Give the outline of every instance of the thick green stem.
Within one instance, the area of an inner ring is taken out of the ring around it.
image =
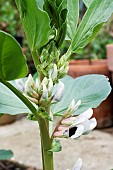
[[[47,122],[43,119],[40,118],[38,122],[39,122],[40,131],[41,141],[42,155],[43,170],[54,170],[53,163],[53,154],[52,152],[48,152],[51,148],[51,143],[52,143],[51,139],[49,135],[48,127],[47,126]]]

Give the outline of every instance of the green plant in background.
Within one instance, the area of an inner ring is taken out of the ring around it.
[[[101,1],[93,0],[91,4],[87,7],[87,11],[84,16],[78,27],[79,9],[79,0],[31,0],[33,1],[25,0],[16,0],[17,5],[22,23],[26,34],[38,76],[35,80],[30,74],[24,84],[21,78],[27,75],[28,71],[25,57],[20,46],[12,36],[0,30],[0,48],[1,46],[0,57],[0,113],[7,113],[11,114],[26,113],[28,114],[28,119],[36,121],[39,123],[40,135],[41,139],[42,157],[43,170],[54,170],[53,157],[53,152],[59,152],[62,148],[60,142],[60,138],[71,138],[78,139],[82,135],[87,134],[96,127],[96,119],[91,117],[94,111],[90,108],[95,108],[109,95],[111,88],[107,78],[101,75],[89,75],[74,79],[66,75],[68,70],[69,58],[72,54],[77,52],[79,49],[83,49],[92,39],[100,29],[103,23],[107,21],[113,11],[113,0],[107,0]],[[68,39],[69,43],[69,48],[62,56],[60,51],[62,43]],[[80,169],[82,164],[81,160],[79,160],[73,170]],[[59,123],[54,127],[54,121],[56,116],[59,117]],[[88,0],[84,0],[84,3],[89,5]],[[10,81],[17,79],[15,85],[15,81]]]
[[[15,5],[14,1],[12,0],[7,1],[1,0],[0,3],[0,29],[5,31],[9,33],[14,36],[21,36],[19,35],[23,34],[23,32],[20,20],[19,19],[18,12]]]
[[[83,49],[78,51],[77,52],[77,53],[71,56],[71,59],[89,59],[89,57],[92,59],[106,59],[106,45],[112,43],[113,43],[113,14],[108,21],[108,22],[105,23],[94,40],[93,39],[91,43],[90,41],[90,44]]]

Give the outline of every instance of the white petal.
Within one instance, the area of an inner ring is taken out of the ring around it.
[[[82,159],[79,158],[73,169],[74,170],[81,170],[82,166]]]
[[[57,86],[57,88],[55,94],[54,94],[52,102],[58,102],[62,99],[64,92],[64,87],[65,89],[64,84],[63,82],[62,84],[61,80]]]
[[[90,119],[92,117],[93,113],[93,109],[90,108],[78,116],[81,117],[82,116],[88,118],[86,119]]]
[[[77,125],[80,124],[86,120],[86,118],[81,116],[82,117],[77,116],[76,118],[75,116],[75,121],[73,125]]]
[[[97,122],[95,118],[91,118],[93,119],[90,119],[90,130],[92,130],[97,126]]]
[[[48,92],[47,88],[45,84],[43,84],[43,89],[42,98],[47,100],[48,98]]]
[[[40,90],[40,85],[39,80],[40,79],[36,78],[35,88],[36,90]]]
[[[47,87],[48,81],[47,77],[44,77],[42,81],[42,84],[45,84]]]
[[[22,80],[23,79],[17,79],[16,81],[15,79],[16,85],[17,87],[20,92],[24,92],[24,84]]]
[[[70,104],[68,108],[68,110],[73,109],[75,105],[75,100],[73,99]]]
[[[48,91],[51,92],[53,88],[53,82],[51,78],[50,77],[48,87]]]
[[[84,130],[84,126],[80,125],[79,126],[78,124],[77,129],[74,135],[69,138],[75,139],[79,137],[83,134]]]
[[[32,91],[32,86],[34,85],[34,81],[32,75],[30,73],[27,80],[25,83],[25,92],[31,93]]]
[[[74,109],[74,113],[76,111],[81,104],[81,100],[80,100],[75,104]]]
[[[82,133],[85,133],[89,131],[90,129],[90,121],[91,120],[87,119],[83,122],[82,123],[83,127],[84,125],[84,132]]]

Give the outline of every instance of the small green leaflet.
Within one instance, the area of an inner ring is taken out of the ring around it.
[[[6,160],[11,158],[12,156],[13,158],[13,152],[10,150],[0,150],[0,160]]]
[[[52,143],[52,148],[47,152],[60,152],[62,149],[62,147],[59,140],[55,139],[54,139]]]

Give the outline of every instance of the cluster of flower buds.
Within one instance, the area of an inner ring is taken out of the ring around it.
[[[45,49],[43,49],[43,50],[40,57],[40,61],[41,65],[40,63],[37,67],[47,78],[51,77],[53,81],[54,84],[58,83],[59,79],[63,78],[67,73],[69,65],[69,61],[68,63],[66,56],[64,54],[61,58],[60,55],[60,53],[54,46],[51,50],[50,47],[46,46],[48,47]]]
[[[91,131],[96,127],[97,123],[95,118],[91,118],[93,114],[93,110],[90,108],[84,112],[79,115],[74,115],[74,112],[77,110],[81,103],[81,101],[78,101],[75,105],[75,101],[73,99],[70,105],[64,114],[64,115],[58,126],[55,130],[54,135],[53,133],[54,137],[56,137],[63,138],[61,137],[67,138],[71,138],[76,139],[80,137],[82,135],[87,134]]]
[[[36,81],[34,81],[32,76],[31,73],[28,77],[27,81],[25,82],[25,86],[24,84],[22,80],[23,79],[20,79],[16,80],[16,83],[17,87],[20,91],[21,92],[31,101],[37,105],[42,106],[44,106],[44,101],[46,105],[50,103],[52,103],[59,102],[61,99],[64,93],[64,85],[60,80],[59,82],[54,93],[53,92],[54,85],[51,76],[48,80],[45,76],[41,83],[37,78]]]

